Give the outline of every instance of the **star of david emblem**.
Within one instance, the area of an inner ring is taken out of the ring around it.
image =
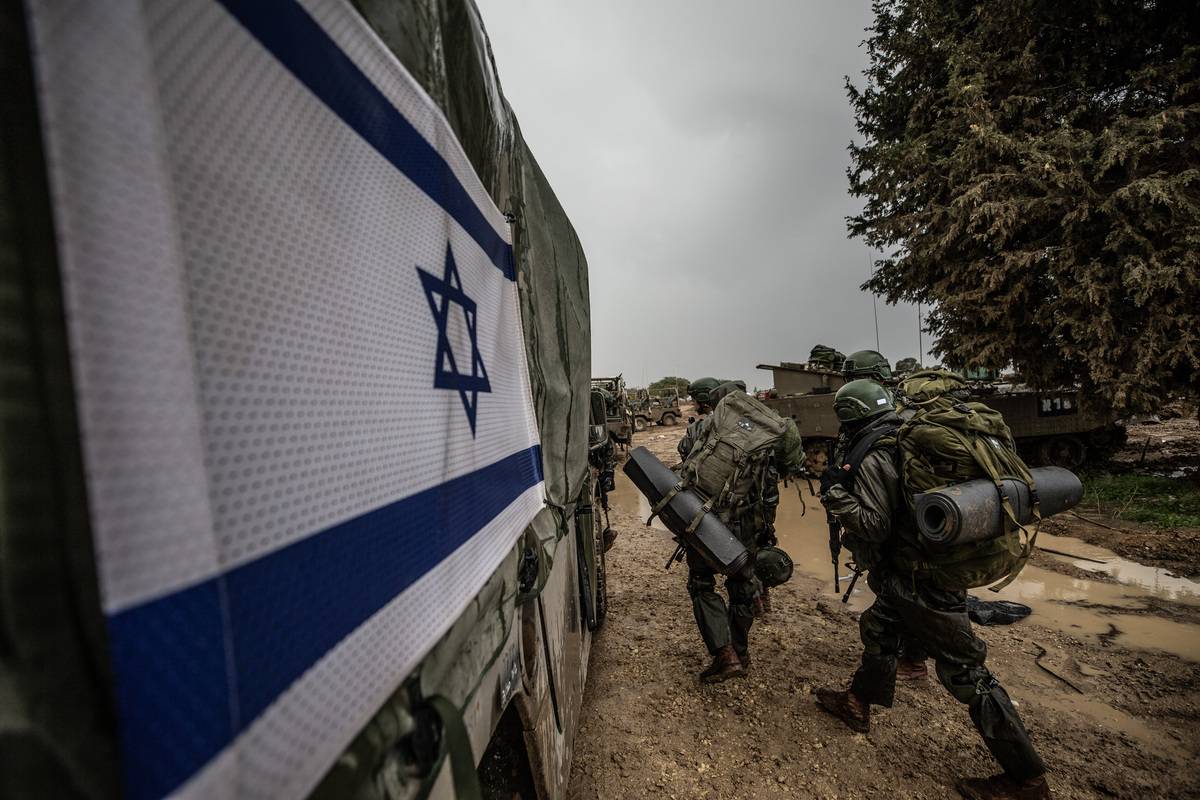
[[[443,278],[439,278],[417,266],[417,270],[438,330],[434,388],[458,391],[474,437],[479,393],[491,393],[490,382],[478,347],[476,319],[476,303],[465,294],[452,252],[448,244]],[[449,325],[451,318],[451,308],[455,303],[460,307],[465,318],[470,351],[464,364],[465,369],[460,369],[450,340]]]

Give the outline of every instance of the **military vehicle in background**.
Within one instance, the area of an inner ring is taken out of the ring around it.
[[[627,442],[631,428],[619,376],[611,397],[589,390],[590,336],[587,267],[576,233],[524,140],[500,84],[478,10],[471,0],[395,3],[325,3],[313,17],[296,5],[311,34],[332,23],[347,38],[363,20],[377,38],[359,52],[384,71],[394,57],[441,109],[479,182],[512,226],[520,315],[539,436],[538,467],[545,480],[546,503],[504,554],[503,561],[433,647],[401,681],[385,680],[383,702],[343,694],[340,673],[326,685],[346,714],[365,706],[370,717],[351,742],[308,757],[323,773],[311,796],[368,800],[467,796],[459,778],[478,776],[485,797],[564,798],[579,726],[592,637],[605,612],[605,502],[612,485],[613,431]],[[112,53],[112,29],[143,20],[133,6],[111,25],[96,25],[83,49],[29,42],[37,3],[5,3],[0,19],[6,38],[0,57],[6,87],[0,102],[0,168],[6,176],[0,198],[0,292],[6,305],[3,317],[5,391],[0,409],[0,570],[0,794],[6,798],[147,797],[146,778],[179,769],[190,754],[173,752],[170,764],[122,760],[117,710],[129,687],[114,686],[109,637],[97,583],[90,500],[94,477],[85,469],[74,357],[56,227],[69,223],[55,213],[43,139],[45,115],[33,60],[38,51],[84,76],[82,52]],[[196,752],[211,753],[226,695],[214,693],[187,703],[164,699],[161,715],[194,727]],[[134,410],[112,406],[113,418],[137,420],[136,431],[160,432],[153,418],[186,428],[171,412],[174,395],[148,398]],[[280,64],[260,48],[237,78],[265,96],[278,94]],[[336,333],[337,351],[365,357],[378,349],[378,332],[367,318]],[[332,38],[303,56],[314,68],[348,80],[356,70]],[[213,668],[193,642],[189,663],[160,662],[164,672],[223,683],[226,664]],[[269,794],[241,783],[237,755],[223,761],[230,781],[182,789],[181,794]],[[305,168],[268,137],[234,144],[293,171]],[[130,103],[119,116],[144,129],[164,130],[159,109]],[[296,573],[292,593],[363,597],[364,586],[306,585]],[[153,227],[164,215],[148,214],[137,237],[161,237],[164,253],[172,250],[178,230]],[[395,453],[394,440],[363,441],[361,470],[376,469],[380,453]],[[199,600],[166,627],[165,639],[192,636]],[[222,256],[252,269],[268,250],[251,241]],[[341,107],[368,114],[385,94],[343,92]],[[148,295],[155,305],[140,306],[134,293],[129,314],[170,316],[172,296]],[[354,213],[314,178],[312,205]],[[312,132],[307,112],[289,120],[288,141],[303,143]],[[108,504],[148,504],[152,492],[130,491],[100,499]],[[159,737],[160,716],[138,717],[142,741]],[[261,766],[286,779],[298,766],[282,756]],[[188,17],[165,10],[154,15],[161,25],[188,27]],[[160,89],[151,59],[142,59],[138,79]],[[147,354],[114,352],[112,364],[124,368]],[[223,34],[221,14],[192,41]],[[434,507],[432,518],[469,519],[454,508]],[[456,173],[443,163],[434,182],[441,191]],[[79,13],[53,16],[59,30],[88,12]],[[102,314],[89,331],[98,337],[111,333]],[[383,258],[364,237],[362,261]],[[279,632],[283,640],[311,635],[303,628]],[[269,512],[287,518],[292,510],[282,501]],[[70,130],[85,148],[92,130]],[[208,303],[241,303],[236,291]],[[189,534],[208,535],[203,523],[188,523]],[[191,496],[164,500],[197,508]],[[235,214],[246,198],[226,197]],[[283,361],[289,342],[274,341]],[[271,30],[293,33],[280,19]],[[378,553],[353,554],[365,564]],[[328,630],[328,615],[311,627]],[[330,412],[351,415],[359,405]]]
[[[634,389],[630,394],[630,405],[634,420],[634,430],[641,431],[652,425],[672,426],[682,417],[678,390],[671,388],[658,395],[651,395],[647,389]]]
[[[1074,387],[1037,391],[1013,382],[1003,382],[997,370],[966,370],[974,397],[1000,412],[1011,429],[1023,457],[1031,464],[1054,465],[1074,470],[1090,459],[1103,458],[1125,442],[1125,428],[1115,419],[1097,412],[1083,402],[1079,391]],[[830,359],[815,358],[805,363],[758,364],[757,368],[773,373],[774,387],[764,402],[777,413],[794,419],[803,440],[808,470],[817,475],[826,467],[840,428],[833,406],[834,394],[847,381],[843,373],[829,368]],[[883,382],[894,386],[898,381],[893,378]]]
[[[612,440],[619,445],[625,446],[630,443],[635,424],[631,403],[630,393],[626,386],[622,374],[612,377],[592,378],[591,386],[604,392],[606,407],[606,426]]]

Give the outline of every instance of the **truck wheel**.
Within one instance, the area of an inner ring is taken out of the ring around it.
[[[662,415],[660,420],[660,424],[664,426],[673,426],[676,422],[676,418],[674,414],[668,413]]]
[[[634,430],[640,432],[645,430],[648,425],[648,421],[645,417],[637,416],[634,420]]]
[[[1075,436],[1057,436],[1046,439],[1041,445],[1039,454],[1044,464],[1074,470],[1081,466],[1087,458],[1087,447],[1081,439]]]
[[[606,615],[607,605],[606,545],[603,526],[600,513],[593,513],[593,530],[595,554],[595,575],[594,579],[596,587],[595,604],[595,623],[590,630],[597,630],[603,623]],[[599,504],[595,503],[594,508],[599,509]]]

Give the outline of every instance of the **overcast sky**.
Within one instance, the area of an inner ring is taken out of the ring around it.
[[[592,308],[593,376],[623,372],[633,386],[670,374],[744,379],[752,386],[770,386],[770,373],[754,369],[759,362],[804,361],[814,343],[830,344],[845,352],[876,346],[871,296],[857,289],[867,275],[870,255],[863,242],[847,239],[844,217],[860,208],[846,190],[847,143],[855,133],[842,76],[859,77],[867,57],[860,44],[871,19],[868,1],[652,2],[648,0],[477,0],[491,40],[502,86],[520,121],[525,136],[577,230],[589,263]],[[878,303],[881,351],[893,362],[918,351],[916,309]]]

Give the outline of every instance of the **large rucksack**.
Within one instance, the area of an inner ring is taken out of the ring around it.
[[[818,344],[811,349],[808,362],[810,366],[834,370],[840,370],[846,356],[842,353],[834,348],[822,344]]]
[[[966,385],[958,376],[943,370],[923,370],[902,383],[899,390],[907,406],[917,411],[896,431],[905,496],[911,508],[914,494],[981,478],[989,479],[996,483],[1007,519],[1002,536],[993,539],[941,549],[927,548],[924,561],[911,567],[926,571],[936,584],[953,591],[997,584],[995,591],[1013,581],[1031,555],[1038,530],[1031,533],[1021,524],[1000,485],[1006,477],[1022,481],[1030,487],[1035,522],[1041,521],[1035,484],[1026,464],[1018,455],[1013,437],[1001,414],[982,403],[958,400],[958,390]]]
[[[739,390],[730,393],[721,400],[699,431],[698,436],[685,458],[674,470],[680,481],[653,508],[652,518],[680,491],[691,488],[704,498],[702,509],[691,522],[689,530],[693,530],[705,513],[715,511],[727,525],[749,508],[752,499],[761,496],[761,488],[776,444],[784,435],[786,427],[785,421],[756,399]]]

